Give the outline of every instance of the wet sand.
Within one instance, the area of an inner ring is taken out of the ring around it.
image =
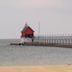
[[[0,66],[0,72],[72,72],[72,65],[49,65],[47,66]]]

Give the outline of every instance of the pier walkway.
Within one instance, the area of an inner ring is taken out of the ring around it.
[[[34,42],[30,42],[20,43],[12,43],[9,45],[18,45],[31,46],[46,46],[57,47],[61,47],[72,48],[72,36],[49,36],[47,37],[36,37],[34,38]]]

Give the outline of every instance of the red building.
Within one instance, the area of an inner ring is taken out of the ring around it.
[[[25,26],[21,32],[21,38],[33,38],[34,36],[34,31],[31,27],[26,24],[25,25]]]

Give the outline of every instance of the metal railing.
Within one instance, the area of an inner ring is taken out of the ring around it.
[[[50,36],[52,37],[49,36],[47,37],[36,37],[34,38],[34,42],[44,43],[48,44],[52,43],[50,44],[57,44],[68,45],[72,45],[72,37],[70,36]]]

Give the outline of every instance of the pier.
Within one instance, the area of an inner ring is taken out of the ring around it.
[[[50,44],[42,43],[10,43],[10,45],[23,46],[42,46],[46,47],[44,46],[55,47],[61,47],[68,48],[72,48],[72,45],[66,45],[54,43],[48,43]]]
[[[28,46],[44,46],[55,47],[59,47],[72,48],[72,37],[70,36],[60,36],[62,37],[58,36],[52,36],[54,37],[49,36],[51,37],[38,37],[40,38],[36,37],[34,38],[34,42],[30,42],[18,43],[10,43],[10,45],[18,45],[21,46],[19,45]]]

